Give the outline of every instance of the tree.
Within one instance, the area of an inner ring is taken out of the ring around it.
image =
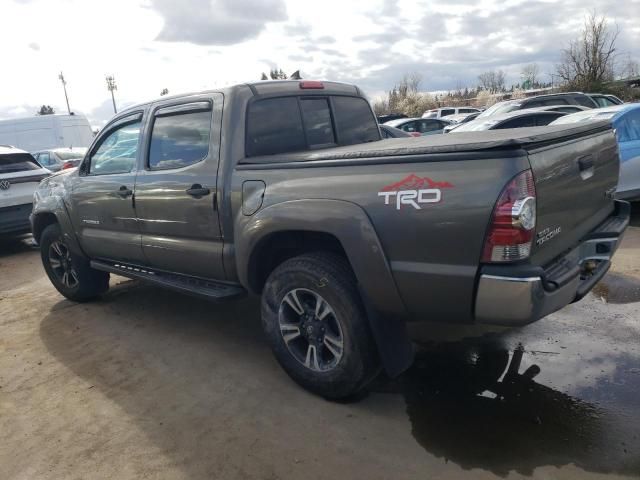
[[[169,92],[170,91],[166,88],[163,88],[160,93],[160,96],[164,96],[168,94]]]
[[[296,70],[295,72],[291,74],[290,79],[293,80],[301,80],[302,78],[302,77],[299,70]]]
[[[287,73],[284,73],[282,69],[272,69],[270,72],[270,78],[273,80],[283,79],[287,79],[288,78],[286,74]]]
[[[264,81],[264,80],[268,80],[268,77],[267,76],[263,71],[261,75],[261,80]]]
[[[493,93],[504,91],[505,87],[505,75],[504,71],[500,70],[493,70],[481,73],[478,77],[479,82],[482,90],[486,90]]]
[[[597,16],[593,11],[586,20],[582,31],[578,39],[570,42],[569,46],[562,50],[560,63],[556,68],[558,75],[569,88],[590,91],[599,89],[602,83],[614,79],[614,66],[616,54],[616,41],[620,31],[616,25],[614,29],[610,29],[604,16]]]
[[[620,74],[622,78],[632,78],[640,76],[640,63],[629,55],[628,55],[626,60],[623,65],[621,69]]]
[[[42,105],[37,113],[37,115],[47,115],[54,114],[55,112],[53,108],[51,106],[47,105]]]
[[[524,66],[521,71],[522,84],[522,88],[525,89],[534,88],[538,87],[539,66],[535,63],[531,63]]]

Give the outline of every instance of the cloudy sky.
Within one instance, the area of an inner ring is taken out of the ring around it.
[[[2,74],[0,78],[0,118],[32,115],[41,104],[50,104],[59,112],[65,111],[64,96],[57,74],[65,72],[72,110],[87,114],[94,125],[102,125],[113,113],[104,78],[107,73],[115,75],[118,87],[116,98],[119,107],[156,98],[164,87],[175,93],[219,87],[260,78],[260,73],[276,66],[289,74],[299,68],[305,77],[357,82],[372,98],[391,88],[403,74],[415,71],[423,74],[422,90],[429,91],[475,85],[478,73],[499,67],[508,73],[508,82],[517,82],[523,64],[537,62],[547,82],[561,48],[577,35],[586,15],[593,9],[620,27],[618,46],[622,58],[640,59],[640,0],[445,0],[325,0],[321,1],[257,0],[0,0]]]

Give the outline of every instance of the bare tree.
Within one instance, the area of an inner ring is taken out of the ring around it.
[[[50,115],[55,113],[54,109],[51,106],[47,105],[42,105],[36,115]]]
[[[597,16],[594,11],[588,17],[579,38],[571,42],[568,47],[562,50],[561,57],[561,62],[556,68],[559,76],[568,87],[580,89],[587,91],[599,87],[602,83],[613,79],[616,53],[616,41],[620,31],[617,25],[612,30],[608,25],[604,16]]]
[[[481,88],[490,92],[493,93],[504,91],[505,87],[505,75],[504,71],[500,70],[493,70],[484,72],[478,76],[478,78]]]
[[[522,86],[524,89],[529,88],[535,88],[538,84],[538,77],[540,72],[538,64],[532,63],[524,66],[521,71],[522,82]]]
[[[622,66],[620,70],[620,74],[622,78],[631,78],[640,76],[640,63],[629,55],[627,55],[627,58]]]

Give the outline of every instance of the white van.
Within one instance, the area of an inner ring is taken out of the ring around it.
[[[0,145],[10,145],[30,152],[64,147],[68,148],[87,147],[91,144],[94,136],[87,118],[83,115],[77,114],[71,115],[57,114],[0,120]]]
[[[441,107],[443,108],[434,109],[425,111],[421,118],[440,118],[445,117],[450,115],[465,114],[469,114],[473,113],[480,112],[480,110],[476,108],[470,107]]]

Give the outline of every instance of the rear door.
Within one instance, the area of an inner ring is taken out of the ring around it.
[[[177,103],[172,101],[155,104],[151,113],[151,120],[145,133],[144,166],[137,177],[135,189],[135,201],[142,237],[142,247],[149,264],[157,269],[213,279],[223,279],[222,252],[223,244],[216,206],[217,176],[219,158],[222,94],[216,94],[209,96],[201,96]]]
[[[140,132],[144,112],[137,112],[119,118],[106,127],[92,147],[73,180],[71,196],[71,217],[83,248],[90,257],[140,264],[144,262],[140,241],[140,235],[133,202],[133,192],[140,146]]]

